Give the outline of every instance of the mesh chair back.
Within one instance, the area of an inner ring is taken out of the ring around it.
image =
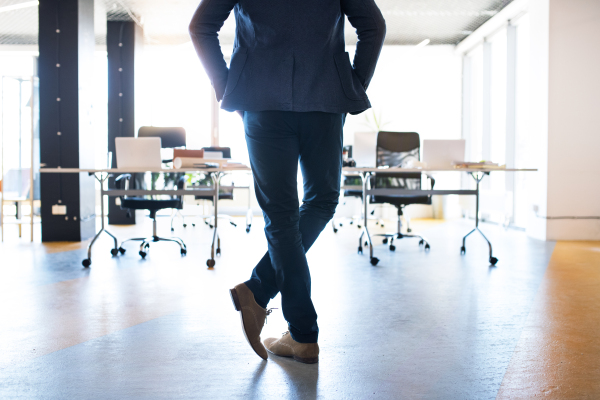
[[[408,162],[412,160],[415,161],[420,161],[420,139],[418,133],[412,132],[379,132],[377,138],[376,166],[400,167],[407,167]],[[400,188],[412,190],[417,190],[421,189],[421,173],[379,173],[375,173],[374,188]]]

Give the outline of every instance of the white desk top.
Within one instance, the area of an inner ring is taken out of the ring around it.
[[[156,173],[176,173],[199,172],[220,172],[243,171],[252,171],[248,166],[237,166],[235,167],[207,168],[193,168],[171,169],[163,169],[159,168],[155,169],[141,169],[131,168],[125,169],[115,168],[109,169],[63,168],[40,168],[40,172],[45,173],[110,173],[114,174],[133,173],[143,173],[147,172]]]
[[[206,168],[159,169],[121,169],[117,168],[109,169],[94,169],[62,168],[40,168],[40,172],[45,173],[111,173],[115,174],[128,173],[143,173],[147,172],[164,173],[215,172],[252,171],[248,166],[236,166],[234,167]],[[491,169],[469,168],[452,168],[442,169],[438,168],[434,169],[426,168],[375,168],[371,167],[367,168],[349,167],[345,167],[342,172],[353,173],[369,172],[392,173],[403,173],[412,172],[410,173],[420,172],[424,173],[431,172],[483,172],[533,172],[538,169]]]
[[[537,171],[537,169],[509,169],[511,168],[499,169],[495,168],[491,169],[475,168],[442,168],[386,168],[364,167],[346,167],[342,169],[345,172],[353,172],[357,173],[364,172],[396,173],[419,172],[451,172],[455,171],[462,172],[494,172],[498,171],[503,172],[530,172]]]

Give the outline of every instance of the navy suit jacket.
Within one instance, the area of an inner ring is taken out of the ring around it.
[[[217,100],[222,100],[221,108],[230,111],[238,110],[251,111],[277,110],[302,112],[315,111],[357,114],[369,108],[370,103],[365,92],[373,75],[385,36],[385,21],[374,0],[202,0],[193,17],[189,29],[194,46],[216,92]],[[219,44],[218,33],[233,8],[236,21],[236,35],[229,69],[228,69]],[[345,49],[344,30],[344,15],[348,16],[349,21],[356,30],[358,38],[353,66]]]

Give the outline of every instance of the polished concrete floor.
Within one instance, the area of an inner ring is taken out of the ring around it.
[[[244,280],[267,247],[258,220],[249,235],[242,227],[224,226],[221,233],[223,253],[213,270],[205,268],[212,232],[206,225],[176,229],[188,246],[188,256],[180,257],[177,246],[167,243],[153,244],[148,259],[141,260],[133,243],[124,256],[111,257],[108,237],[102,238],[96,246],[91,270],[80,267],[86,251],[79,243],[44,245],[8,237],[0,247],[0,399],[129,399],[282,399],[536,399],[600,399],[600,243],[550,243],[530,239],[522,232],[482,224],[500,261],[496,267],[489,266],[485,242],[477,236],[469,238],[466,255],[460,256],[461,237],[471,229],[471,221],[414,224],[430,241],[432,251],[425,253],[415,240],[400,240],[394,253],[377,241],[376,254],[382,261],[374,268],[365,256],[356,253],[358,229],[345,225],[336,235],[328,228],[309,252],[315,305],[320,318],[320,362],[313,366],[274,356],[264,362],[252,352],[241,333],[238,314],[233,310],[227,289]],[[287,329],[280,310],[273,310],[262,336],[278,336]],[[122,239],[151,231],[147,222],[134,227],[110,227]],[[168,220],[162,219],[158,228],[168,234]],[[278,308],[279,296],[269,306]]]

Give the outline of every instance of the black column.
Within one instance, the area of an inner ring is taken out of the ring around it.
[[[40,146],[40,161],[42,166],[68,168],[94,168],[94,147],[91,121],[92,113],[92,75],[95,44],[94,29],[94,0],[40,0],[39,9]],[[41,191],[42,241],[78,241],[87,239],[95,235],[95,180],[87,174],[41,174]],[[66,214],[53,215],[53,205],[66,206]]]
[[[108,21],[107,26],[108,83],[108,149],[113,153],[112,165],[117,167],[116,160],[115,137],[135,137],[135,77],[136,57],[139,53],[142,45],[142,30],[136,23],[127,21]],[[126,217],[127,212],[123,210],[116,204],[117,198],[111,197],[109,201],[109,224],[135,224],[135,213],[131,213],[130,217]],[[110,178],[109,187],[114,188],[114,178]]]

